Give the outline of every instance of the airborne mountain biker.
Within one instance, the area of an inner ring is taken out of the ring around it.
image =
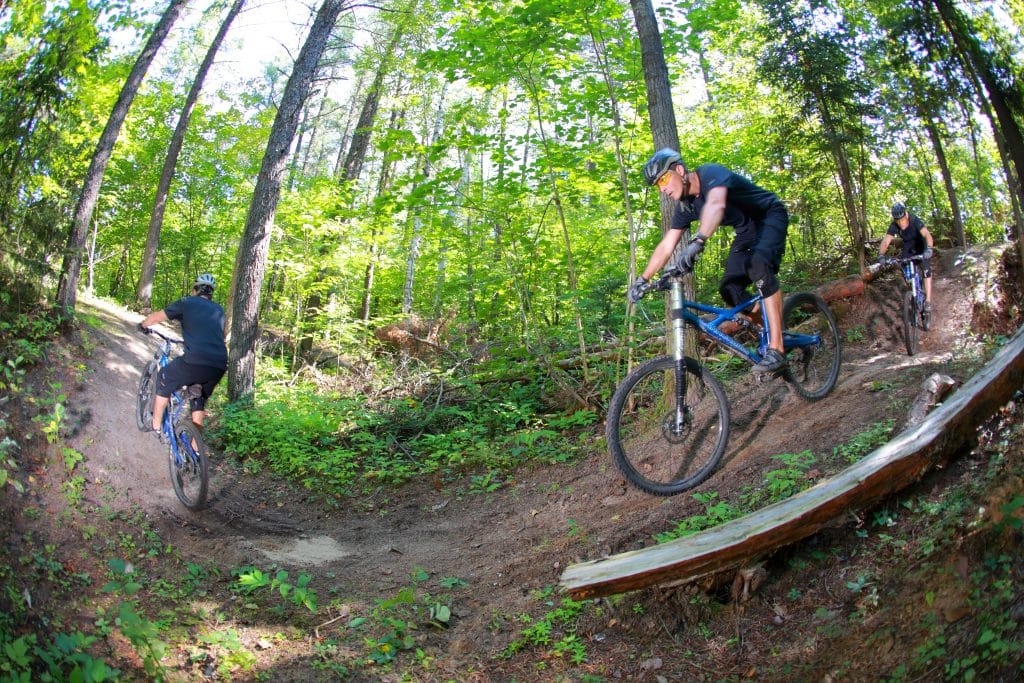
[[[787,209],[777,196],[718,164],[708,163],[689,171],[676,150],[666,148],[656,151],[642,168],[647,185],[657,185],[659,191],[677,201],[670,228],[652,253],[647,265],[628,293],[634,304],[640,297],[649,280],[668,262],[683,233],[695,221],[699,221],[699,228],[680,256],[682,265],[692,267],[707,241],[722,224],[733,226],[735,233],[719,288],[720,294],[729,306],[737,306],[749,298],[747,287],[754,283],[762,294],[770,330],[769,346],[762,360],[751,368],[756,373],[775,373],[786,367],[782,337],[782,295],[777,276],[783,255],[789,220]]]
[[[211,299],[216,284],[214,278],[209,272],[198,276],[192,287],[191,295],[180,298],[163,309],[153,312],[139,324],[139,329],[145,332],[148,327],[169,320],[181,320],[185,352],[160,370],[157,378],[152,420],[152,430],[160,432],[162,419],[172,393],[183,386],[198,384],[202,386],[201,395],[191,399],[191,420],[201,427],[206,415],[205,404],[225,372],[227,364],[227,352],[225,342],[225,313],[223,308]]]
[[[891,209],[892,221],[879,247],[879,264],[884,265],[888,260],[885,253],[893,239],[898,236],[902,241],[902,258],[920,255],[922,259],[921,268],[926,302],[923,313],[931,314],[932,281],[931,258],[933,254],[934,239],[921,219],[908,211],[904,203],[896,202]]]

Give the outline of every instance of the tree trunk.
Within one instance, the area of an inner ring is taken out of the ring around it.
[[[962,219],[959,204],[952,177],[938,127],[932,117],[923,111],[925,126],[932,143],[936,157],[943,179],[952,214],[954,230],[960,243],[960,247],[966,249],[967,243],[965,229]]]
[[[957,47],[966,71],[974,82],[983,106],[992,121],[995,136],[1006,167],[1007,184],[1011,194],[1016,226],[1018,255],[1024,262],[1024,137],[990,62],[982,50],[977,38],[973,35],[968,19],[948,0],[931,0]],[[981,84],[988,95],[986,103]]]
[[[352,181],[358,178],[361,172],[370,140],[379,105],[383,87],[383,82],[391,67],[392,57],[397,48],[403,33],[402,26],[398,25],[394,29],[389,45],[382,57],[373,81],[369,89],[352,137],[349,149],[343,164],[344,176],[346,180]]]
[[[412,230],[408,255],[406,261],[405,281],[403,286],[402,313],[406,315],[412,312],[413,300],[413,289],[415,277],[416,260],[419,254],[422,237],[421,233],[422,225],[422,212],[418,206],[413,209]],[[433,169],[430,158],[431,150],[440,138],[445,108],[445,100],[448,86],[447,81],[442,88],[439,99],[434,125],[429,135],[426,148],[423,155],[422,166],[424,181],[429,181]],[[414,193],[418,184],[412,187]]]
[[[641,64],[644,75],[648,112],[651,128],[654,150],[665,148],[681,151],[671,92],[671,87],[656,15],[650,0],[629,0],[641,47]],[[675,205],[673,200],[655,189],[660,198],[661,216],[661,231],[663,235],[669,228]],[[630,233],[630,254],[627,278],[627,286],[637,278],[636,248],[638,234]],[[695,355],[698,347],[698,336],[694,330],[688,328],[685,335],[684,347],[688,354]],[[694,278],[692,274],[684,278],[684,295],[690,299],[694,298],[695,292]],[[631,347],[632,325],[632,306],[627,304],[627,317],[629,328],[626,343]],[[689,231],[685,230],[679,243],[676,253],[689,241]],[[666,319],[669,314],[666,307]]]
[[[231,401],[252,395],[254,386],[260,300],[273,223],[289,152],[303,104],[309,94],[312,80],[333,28],[341,12],[348,7],[348,0],[324,0],[301,50],[283,93],[262,162],[235,263],[228,375],[228,396]]]
[[[1024,173],[1024,136],[1014,117],[1014,113],[994,70],[990,59],[985,55],[977,38],[972,31],[967,17],[948,0],[932,0],[934,5],[957,46],[966,57],[974,71],[984,86],[1006,144],[1016,180],[1014,189],[1021,200],[1024,200],[1021,184]]]
[[[188,93],[172,136],[159,181],[151,214],[146,242],[136,294],[138,306],[143,309],[150,309],[152,292],[160,234],[170,187],[191,116],[207,75],[231,24],[241,10],[246,0],[235,0],[208,49]]]
[[[831,113],[823,96],[816,94],[818,105],[818,110],[821,115],[823,128],[838,171],[844,203],[844,208],[850,228],[854,251],[858,258],[859,269],[863,272],[866,268],[864,248],[867,234],[865,221],[856,201],[856,186],[846,150],[839,138],[839,132],[832,118]]]
[[[119,95],[99,140],[84,179],[82,190],[75,209],[69,234],[56,296],[56,303],[65,317],[71,319],[74,314],[83,255],[89,227],[98,198],[103,176],[122,126],[139,87],[153,59],[188,0],[171,0],[139,55]]]
[[[363,293],[360,311],[360,320],[367,322],[370,317],[372,294],[376,271],[376,266],[380,250],[378,243],[378,230],[375,223],[371,229],[370,242],[368,253],[368,260],[364,274]],[[391,184],[391,177],[396,163],[385,159],[382,163],[381,171],[376,193],[377,197],[383,196]],[[396,129],[404,119],[404,113],[396,110],[392,114],[389,129]],[[369,200],[366,204],[372,204]]]

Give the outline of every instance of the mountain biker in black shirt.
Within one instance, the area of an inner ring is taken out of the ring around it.
[[[223,308],[211,299],[216,284],[212,274],[205,273],[198,276],[189,296],[184,297],[147,316],[138,326],[141,331],[168,320],[180,320],[184,344],[184,354],[174,359],[158,373],[154,400],[152,429],[160,433],[162,419],[172,393],[183,386],[198,384],[202,386],[201,395],[191,399],[191,420],[201,428],[206,415],[205,404],[225,372],[227,364],[227,352],[225,342],[225,313]]]
[[[718,164],[708,163],[689,171],[676,150],[666,148],[656,151],[643,168],[646,183],[657,186],[660,192],[677,201],[670,227],[650,257],[648,264],[630,290],[629,299],[636,303],[648,281],[668,262],[683,233],[695,221],[699,221],[699,228],[680,256],[680,263],[691,268],[707,242],[721,224],[732,226],[735,232],[718,292],[729,306],[737,306],[749,298],[747,287],[754,283],[762,295],[770,329],[769,347],[762,360],[751,368],[757,373],[776,373],[786,366],[782,336],[782,295],[777,276],[784,250],[789,221],[788,212],[778,196]]]
[[[901,202],[896,202],[890,211],[893,219],[879,248],[879,263],[884,265],[888,262],[885,253],[893,239],[898,236],[902,241],[901,258],[922,255],[921,270],[926,301],[923,313],[931,313],[932,285],[931,261],[934,241],[923,220],[908,211],[906,206]]]

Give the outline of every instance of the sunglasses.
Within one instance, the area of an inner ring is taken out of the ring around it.
[[[671,171],[667,171],[661,175],[656,182],[656,184],[659,189],[663,189],[667,187],[671,180],[672,175]]]

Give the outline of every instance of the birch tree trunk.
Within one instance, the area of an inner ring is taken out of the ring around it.
[[[416,260],[419,254],[422,240],[422,212],[418,206],[413,212],[412,231],[408,255],[406,261],[406,268],[405,279],[403,288],[402,313],[408,315],[412,310]],[[434,124],[429,136],[422,163],[423,174],[424,180],[429,180],[432,171],[431,150],[440,138],[445,108],[445,102],[448,85],[446,81],[440,94]],[[419,185],[414,185],[412,192],[413,194]]]
[[[90,162],[73,216],[56,295],[56,304],[67,319],[73,318],[82,263],[89,227],[96,206],[103,177],[114,147],[133,100],[154,57],[189,0],[171,0],[139,55],[115,103]]]
[[[341,12],[348,8],[348,0],[324,0],[301,50],[283,93],[269,138],[246,221],[235,264],[228,371],[228,395],[231,401],[250,396],[254,387],[258,314],[271,234],[290,148],[296,131],[303,104],[309,94],[314,75],[331,33]]]
[[[165,213],[168,194],[190,119],[207,75],[231,25],[243,7],[246,0],[235,0],[208,49],[188,93],[170,142],[167,154],[158,184],[150,219],[147,237],[136,294],[137,301],[140,308],[147,309],[151,306],[151,296],[161,229]]]

